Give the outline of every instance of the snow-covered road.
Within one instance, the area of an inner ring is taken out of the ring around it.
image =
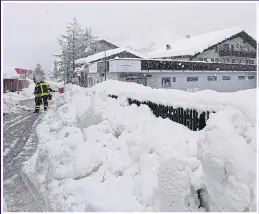
[[[33,114],[34,104],[34,100],[30,99],[19,102],[23,109],[32,109],[29,111],[21,111],[17,113],[5,114],[3,118],[4,127],[3,136],[3,162],[4,170],[3,174],[4,184],[4,195],[6,202],[7,208],[9,212],[19,211],[20,212],[40,212],[41,210],[23,182],[21,175],[21,169],[23,164],[35,151],[37,142],[36,137],[35,128],[38,123],[40,118],[37,114]]]

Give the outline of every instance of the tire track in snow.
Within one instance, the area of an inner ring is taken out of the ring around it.
[[[3,185],[4,195],[6,202],[8,212],[40,212],[42,211],[34,198],[31,194],[29,190],[24,183],[21,176],[21,170],[24,162],[33,155],[36,150],[37,145],[36,134],[36,125],[40,122],[41,117],[36,114],[25,112],[27,111],[22,111],[17,114],[9,114],[5,115],[4,132],[3,140],[4,148],[3,164],[4,168],[3,177],[4,181]],[[33,106],[33,100],[27,100],[23,102],[26,108]]]

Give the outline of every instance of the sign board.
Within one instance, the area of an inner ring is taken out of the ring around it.
[[[28,72],[28,70],[26,69],[17,68],[15,69],[18,75],[19,74],[27,74]]]
[[[138,73],[136,72],[141,72],[141,60],[135,59],[117,59],[119,60],[114,60],[110,61],[109,72],[120,72],[118,73],[125,72],[133,72]]]

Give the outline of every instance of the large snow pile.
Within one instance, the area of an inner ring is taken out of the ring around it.
[[[6,113],[12,113],[16,112],[20,110],[27,110],[25,109],[21,109],[24,107],[21,107],[20,102],[24,100],[31,99],[35,98],[34,97],[33,93],[35,84],[34,85],[33,81],[28,79],[29,83],[29,87],[28,88],[24,88],[22,91],[16,92],[12,92],[4,93],[3,96],[3,112]]]
[[[199,211],[200,202],[197,195],[197,190],[203,188],[206,193],[205,200],[208,204],[210,211],[241,211],[245,210],[256,211],[256,154],[255,147],[256,143],[255,128],[251,121],[241,111],[227,107],[212,115],[206,128],[199,132],[194,132],[182,125],[173,122],[168,119],[156,118],[147,106],[128,105],[124,95],[115,100],[103,93],[104,85],[88,89],[83,89],[77,86],[67,85],[65,89],[65,93],[56,100],[55,105],[44,117],[37,130],[39,145],[37,152],[24,166],[24,171],[50,211],[178,211]]]
[[[239,110],[249,118],[253,125],[255,125],[257,121],[256,118],[256,89],[247,90],[231,93],[222,93],[210,90],[206,90],[195,92],[196,93],[172,89],[168,90],[160,89],[154,89],[139,84],[120,82],[122,81],[109,80],[96,85],[91,88],[92,92],[96,92],[101,93],[105,95],[111,94],[112,95],[122,96],[134,99],[141,101],[150,101],[159,104],[166,105],[170,105],[174,107],[180,107],[193,109],[197,109],[203,111],[217,111],[225,109],[227,107],[232,107]]]

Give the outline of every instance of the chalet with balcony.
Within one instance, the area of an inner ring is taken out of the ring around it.
[[[230,29],[216,31],[193,36],[187,35],[186,38],[180,40],[166,45],[162,48],[154,51],[148,54],[148,57],[154,59],[171,59],[181,61],[199,61],[216,63],[239,64],[246,64],[250,65],[257,64],[256,60],[257,44],[256,40],[243,30],[234,28]]]

